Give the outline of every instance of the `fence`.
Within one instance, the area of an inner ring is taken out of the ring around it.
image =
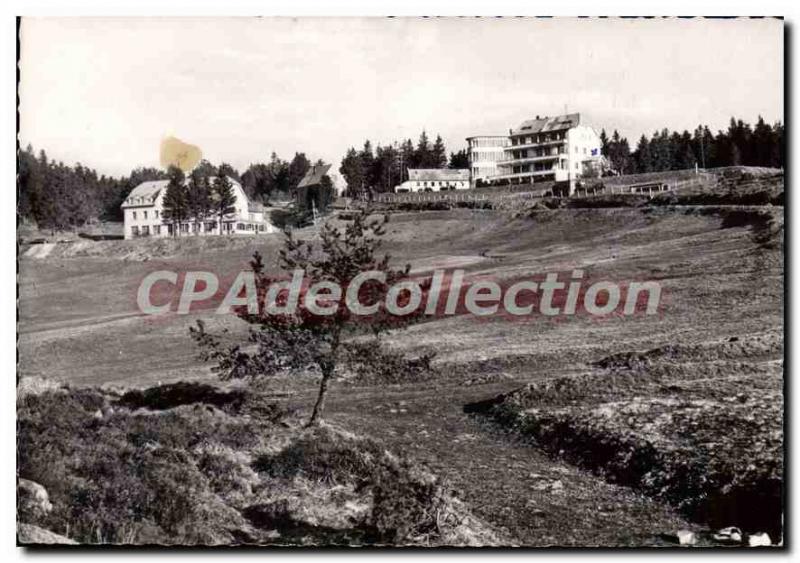
[[[535,199],[547,197],[562,198],[566,197],[577,198],[593,197],[599,195],[654,195],[662,192],[701,186],[716,180],[723,169],[684,170],[641,174],[604,178],[595,183],[583,186],[570,196],[552,194],[552,188],[556,185],[552,182],[523,186],[514,186],[514,191],[486,188],[440,192],[422,192],[391,194],[378,194],[373,198],[373,202],[388,204],[438,202],[498,202]]]

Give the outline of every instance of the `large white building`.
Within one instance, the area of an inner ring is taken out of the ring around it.
[[[141,237],[162,237],[173,236],[176,225],[165,220],[163,214],[163,201],[169,180],[143,182],[133,189],[121,206],[124,216],[124,238],[129,239]],[[260,203],[250,201],[241,185],[234,179],[230,179],[235,196],[235,212],[223,217],[221,234],[259,234],[275,232],[274,228],[265,216],[265,210]],[[198,222],[193,219],[183,222],[178,227],[180,235],[195,235],[220,234],[220,218],[212,216]],[[208,180],[213,183],[213,177]]]
[[[490,170],[486,163],[486,149],[474,148],[470,144],[470,170],[473,175],[472,184],[481,179],[491,182],[506,181],[514,184],[547,181],[570,181],[570,191],[576,179],[595,174],[602,160],[599,135],[592,127],[582,124],[579,112],[552,117],[539,117],[525,121],[516,129],[510,130],[503,149],[504,157],[495,163],[496,174],[489,176],[484,175],[483,170]],[[496,137],[469,137],[468,143],[487,143],[489,139],[500,139]],[[493,147],[490,158],[495,160],[498,147]]]
[[[396,187],[396,193],[425,191],[423,192],[469,189],[470,185],[469,170],[463,169],[408,169],[408,180]]]

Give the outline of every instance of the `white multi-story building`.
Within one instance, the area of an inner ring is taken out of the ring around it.
[[[571,192],[575,180],[590,174],[594,174],[602,159],[599,136],[593,128],[582,124],[579,112],[552,117],[539,117],[525,121],[515,130],[510,130],[504,150],[504,158],[496,163],[496,175],[479,177],[491,182],[504,180],[513,183],[531,183],[545,181],[569,181]],[[480,167],[481,159],[477,159],[474,167],[471,159],[471,169]],[[474,137],[467,139],[485,139],[487,137]]]
[[[173,236],[176,225],[163,219],[163,201],[169,180],[143,182],[133,189],[121,206],[124,216],[124,238],[129,239],[141,237],[162,237]],[[211,216],[198,222],[191,218],[177,226],[181,235],[232,234],[259,234],[275,232],[274,228],[265,216],[265,210],[260,203],[250,201],[241,185],[234,179],[230,179],[235,196],[235,212],[223,217],[221,232],[219,217]],[[213,183],[213,177],[208,180]]]
[[[413,192],[426,191],[424,192],[469,189],[470,183],[469,170],[463,169],[408,169],[408,180],[396,187],[396,192],[400,193],[405,192]]]
[[[505,149],[510,143],[509,137],[505,136],[474,136],[467,138],[468,146],[468,154],[470,165],[470,185],[474,188],[479,180],[484,180],[499,175],[498,164],[506,159]]]

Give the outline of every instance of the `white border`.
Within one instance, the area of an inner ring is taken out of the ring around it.
[[[16,58],[16,15],[145,15],[394,15],[398,16],[429,15],[598,15],[626,14],[647,15],[734,15],[738,14],[783,15],[792,27],[799,21],[797,2],[737,0],[706,2],[694,0],[652,1],[616,1],[596,2],[569,0],[537,3],[519,0],[464,0],[448,3],[432,0],[353,1],[298,0],[273,2],[266,5],[246,0],[130,0],[112,3],[99,0],[43,0],[26,2],[12,0],[2,4],[0,23],[0,58],[2,62],[2,123],[6,134],[2,137],[0,203],[4,219],[0,221],[0,262],[5,268],[0,277],[0,314],[3,345],[0,349],[6,382],[2,415],[2,443],[5,461],[0,468],[2,514],[0,548],[4,561],[15,561],[34,556],[30,552],[15,547],[15,492],[12,488],[14,476],[11,460],[15,458],[15,392],[12,386],[15,372],[16,311],[14,297],[16,293],[15,262],[15,140],[16,122],[15,103],[16,83],[15,68],[10,62]],[[144,553],[99,551],[76,553],[39,552],[34,558],[42,561],[65,557],[75,558],[112,556],[122,560],[147,558],[156,561],[169,559],[192,560],[197,558],[224,557],[266,558],[277,560],[339,559],[384,557],[420,561],[497,558],[499,553],[458,551],[364,552],[354,550],[322,552],[240,552],[224,551]],[[707,554],[688,550],[684,553],[622,552],[502,552],[504,557],[569,560],[590,557],[594,560],[639,559],[643,556],[697,560]],[[790,323],[795,329],[786,349],[800,350],[797,323]],[[792,162],[798,162],[798,147],[793,130],[789,130]],[[790,537],[798,542],[797,510],[792,510]],[[792,423],[790,451],[797,452],[797,425]],[[797,406],[799,382],[791,387],[791,404]],[[797,249],[797,228],[791,228],[790,248]],[[797,490],[797,471],[787,476],[793,491]],[[792,290],[800,285],[794,268],[790,268]],[[754,555],[730,551],[716,556]],[[796,72],[796,61],[790,54],[787,61]],[[791,108],[796,98],[794,94],[784,105]],[[795,45],[797,29],[791,29]],[[792,212],[786,222],[794,224]],[[795,373],[787,374],[787,379],[794,379]],[[797,321],[794,309],[790,320]],[[786,186],[790,194],[795,186]]]

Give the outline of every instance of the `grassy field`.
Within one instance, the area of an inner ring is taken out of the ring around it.
[[[436,372],[429,380],[408,385],[375,386],[335,382],[330,395],[328,417],[337,426],[380,440],[387,448],[418,461],[443,478],[474,515],[512,543],[524,545],[665,545],[664,534],[707,526],[707,520],[694,516],[677,502],[581,462],[579,450],[560,453],[544,443],[531,447],[530,437],[494,418],[464,413],[464,406],[533,389],[522,404],[528,415],[540,405],[552,417],[560,407],[570,421],[591,423],[595,402],[537,404],[539,387],[558,380],[604,389],[604,402],[665,399],[684,393],[684,400],[725,402],[733,389],[753,397],[752,409],[766,409],[761,395],[781,398],[783,329],[783,211],[782,207],[662,206],[631,208],[517,210],[513,216],[499,211],[463,209],[393,214],[386,237],[386,249],[398,264],[409,262],[418,273],[438,267],[457,267],[501,281],[580,268],[592,279],[659,281],[663,287],[661,311],[653,316],[551,319],[539,316],[523,322],[501,318],[477,319],[464,315],[427,321],[389,337],[392,346],[413,356],[434,350]],[[277,235],[257,239],[83,242],[53,249],[46,260],[23,256],[20,266],[19,376],[39,376],[79,386],[140,387],[179,379],[213,381],[208,367],[197,361],[187,328],[201,317],[213,328],[228,327],[234,337],[246,328],[235,319],[204,313],[155,319],[139,315],[135,304],[136,286],[149,271],[207,269],[221,274],[245,269],[250,253],[257,248],[272,265],[281,241]],[[615,354],[641,354],[668,346],[685,351],[759,339],[772,339],[768,352],[746,350],[737,356],[696,358],[690,354],[654,362],[621,378],[621,369],[601,368],[596,363]],[[314,391],[313,379],[278,380],[271,389],[290,408],[308,411]],[[655,438],[676,432],[672,426],[653,428],[649,418],[630,416],[611,426],[641,433],[650,428]],[[657,370],[668,371],[655,388],[651,383]]]

